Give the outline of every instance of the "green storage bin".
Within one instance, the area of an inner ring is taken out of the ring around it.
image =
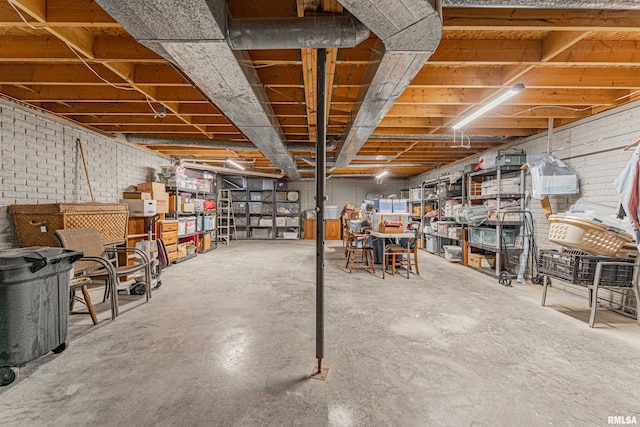
[[[514,152],[504,152],[504,153],[500,151],[496,157],[496,166],[520,166],[526,163],[526,153],[522,150]]]

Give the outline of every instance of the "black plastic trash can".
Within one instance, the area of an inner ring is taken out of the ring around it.
[[[72,273],[73,263],[84,254],[62,248],[40,247],[27,247],[4,250],[0,250],[0,386],[11,384],[18,375],[18,367],[51,351],[60,352],[65,349],[68,329],[69,295],[69,283]]]

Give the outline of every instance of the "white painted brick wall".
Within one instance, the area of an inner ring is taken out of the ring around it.
[[[54,203],[63,202],[91,202],[81,157],[75,141],[79,138],[82,142],[96,202],[117,202],[121,197],[121,193],[130,186],[153,178],[160,166],[169,164],[169,160],[153,153],[90,131],[41,113],[36,110],[0,100],[0,158],[1,162],[0,179],[0,249],[16,246],[15,233],[11,217],[7,212],[7,206],[14,204]]]
[[[555,129],[552,140],[552,153],[563,161],[578,175],[581,193],[576,196],[549,196],[553,212],[564,212],[580,198],[615,206],[619,199],[612,183],[625,166],[632,155],[632,151],[622,152],[621,148],[640,138],[640,103],[636,102],[624,106],[618,107],[572,124]],[[532,209],[536,242],[539,248],[557,248],[547,240],[549,226],[537,200],[532,200]],[[529,154],[545,152],[547,147],[547,132],[521,141],[509,146],[523,149]],[[418,186],[426,179],[464,169],[465,165],[477,160],[478,156],[463,162],[459,162],[415,178],[410,181],[411,188]],[[526,178],[527,190],[531,190],[530,176]]]
[[[394,194],[400,197],[400,190],[404,188],[408,188],[408,184],[406,180],[394,179],[385,179],[382,184],[377,184],[375,178],[332,178],[326,181],[326,190],[327,200],[325,203],[329,205],[337,205],[340,212],[346,203],[355,204],[359,206],[368,194],[382,194],[386,196]],[[311,209],[315,207],[315,181],[302,181],[300,182],[289,182],[287,187],[291,190],[296,190],[300,191],[301,205],[301,210]]]

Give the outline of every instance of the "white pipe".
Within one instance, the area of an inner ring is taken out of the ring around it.
[[[252,176],[272,178],[282,178],[285,174],[273,174],[260,172],[250,171],[245,171],[241,170],[215,166],[199,164],[197,163],[182,163],[181,166],[191,169],[210,171],[222,174],[233,175]]]
[[[554,119],[555,118],[551,117],[548,120],[548,125],[547,146],[547,154],[550,154],[552,150],[552,139],[554,128]]]

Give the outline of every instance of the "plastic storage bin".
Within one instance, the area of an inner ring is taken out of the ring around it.
[[[475,227],[470,227],[469,240],[470,243],[481,244],[483,244],[483,240],[484,230],[483,228]]]
[[[405,213],[409,212],[408,209],[408,201],[405,199],[392,199],[392,205],[394,214],[395,213]]]
[[[437,253],[438,251],[438,246],[437,237],[433,236],[426,236],[426,250],[431,253]]]
[[[338,206],[336,205],[325,205],[324,213],[325,219],[339,219]]]
[[[292,214],[297,215],[300,213],[299,210],[299,205],[296,203],[276,203],[276,212],[279,214]],[[325,212],[329,212],[326,209]],[[336,208],[336,213],[337,211],[337,205]]]
[[[379,213],[392,213],[393,211],[393,199],[375,199],[374,202],[374,209]]]
[[[234,214],[245,214],[246,212],[246,202],[234,202],[232,203]]]
[[[265,228],[255,228],[251,230],[251,236],[252,238],[263,239],[267,239],[271,238],[271,229]]]
[[[206,215],[202,218],[204,218],[204,230],[207,231],[212,230],[215,223],[213,219],[215,218],[215,216],[207,215]]]
[[[0,250],[0,385],[7,385],[13,382],[18,374],[18,367],[51,351],[60,352],[66,348],[68,314],[70,297],[69,284],[73,263],[81,257],[82,253],[61,248],[41,247],[30,247],[26,248]]]
[[[262,208],[262,202],[250,202],[248,203],[249,209],[249,213],[252,214],[261,214],[263,213]]]
[[[458,246],[454,246],[446,245],[448,246],[443,246],[445,254],[445,259],[458,262],[462,261],[462,247]]]
[[[579,251],[565,251],[561,252],[554,250],[541,250],[539,256],[539,271],[544,274],[561,279],[573,284],[589,285],[593,283],[598,262],[628,262],[628,265],[605,265],[602,269],[600,281],[600,286],[633,287],[633,282],[634,260],[630,258],[625,259],[619,258],[594,256],[585,254]]]

